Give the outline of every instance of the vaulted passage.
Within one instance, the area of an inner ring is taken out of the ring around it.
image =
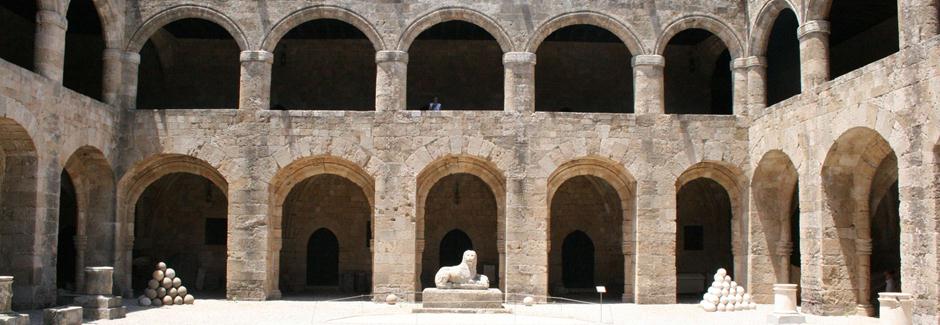
[[[536,86],[536,99],[535,106],[537,111],[628,113],[633,113],[633,80],[630,62],[632,55],[624,43],[615,35],[608,30],[590,25],[574,25],[559,29],[548,36],[539,46],[536,54],[538,62],[535,66]]]
[[[703,29],[689,29],[676,34],[669,42],[664,53],[666,64],[664,70],[665,102],[665,113],[670,114],[707,114],[728,115],[732,114],[732,84],[730,66],[731,57],[727,47],[717,36]]]
[[[64,86],[87,96],[100,100],[102,96],[103,53],[105,48],[102,27],[97,10],[92,0],[70,0],[67,15],[68,27],[66,35],[64,70],[63,81]]]
[[[75,243],[77,233],[78,219],[78,207],[76,189],[68,172],[63,170],[61,174],[59,202],[58,237],[56,255],[56,287],[66,291],[75,292],[78,288],[76,276],[77,258],[78,253]]]
[[[464,172],[443,177],[430,188],[425,205],[424,243],[421,266],[421,284],[425,287],[434,287],[434,275],[440,267],[456,265],[460,263],[464,251],[469,247],[474,249],[478,256],[478,273],[488,276],[491,287],[497,287],[499,283],[499,253],[497,249],[497,205],[492,189],[479,177]],[[440,263],[454,263],[447,265]]]
[[[829,20],[831,24],[830,47],[830,74],[833,79],[890,55],[899,51],[898,8],[897,0],[834,0],[831,6]]]
[[[140,196],[135,207],[132,286],[135,291],[142,291],[151,277],[156,263],[163,261],[176,272],[190,291],[203,296],[223,296],[226,288],[227,240],[227,209],[228,203],[225,193],[207,178],[187,173],[173,173],[162,177],[148,186]]]
[[[36,236],[36,208],[38,201],[37,181],[38,161],[36,148],[31,137],[18,122],[0,116],[0,208],[3,212],[0,216],[0,247],[0,274],[11,275],[19,279],[31,279],[30,275],[37,271],[34,266],[16,262],[17,258],[32,254]],[[29,288],[38,285],[38,280],[14,281],[14,288],[29,290]],[[17,294],[14,298],[14,304],[34,301],[35,297]]]
[[[778,16],[771,30],[766,52],[767,66],[766,74],[767,82],[767,106],[772,105],[801,93],[800,54],[799,41],[797,37],[798,22],[794,12],[785,8]]]
[[[137,103],[138,109],[233,109],[237,107],[240,68],[239,55],[239,47],[230,34],[222,27],[206,20],[189,18],[175,21],[156,31],[146,43],[140,53],[139,80]]]
[[[271,101],[272,109],[333,110],[374,110],[376,72],[375,51],[369,39],[357,28],[345,22],[329,19],[320,19],[307,22],[296,27],[286,34],[277,45],[272,70]]]
[[[437,98],[442,110],[502,110],[503,102],[503,76],[502,51],[496,39],[481,27],[462,21],[448,21],[433,26],[422,32],[408,49],[407,106],[408,110],[428,110],[431,103]]]
[[[291,189],[283,204],[282,245],[280,256],[280,290],[286,295],[310,293],[367,293],[371,291],[372,268],[372,239],[371,207],[363,189],[348,179],[334,174],[320,174],[301,181]]]
[[[728,193],[719,183],[707,178],[698,178],[683,185],[677,195],[677,239],[676,243],[677,297],[679,302],[698,302],[711,280],[712,276],[718,268],[725,268],[730,276],[735,279],[732,247],[732,231],[731,226],[732,216],[731,203]]]
[[[551,249],[549,255],[549,287],[551,295],[581,298],[596,297],[594,286],[606,286],[611,298],[623,295],[624,287],[623,219],[624,214],[619,194],[611,184],[597,176],[573,176],[562,184],[552,196],[550,228]]]
[[[21,1],[6,1],[0,2],[0,38],[0,58],[10,62],[26,69],[32,70],[34,66],[34,42],[35,40],[37,9],[35,0],[23,0]]]

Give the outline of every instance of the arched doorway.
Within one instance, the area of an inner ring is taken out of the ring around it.
[[[105,48],[103,28],[98,12],[93,0],[69,0],[66,18],[68,25],[65,42],[65,52],[63,72],[63,85],[68,88],[92,98],[101,100],[102,94],[103,55]]]
[[[147,186],[136,202],[134,217],[134,242],[132,264],[132,288],[139,291],[145,288],[157,263],[162,261],[175,270],[190,291],[201,296],[224,296],[226,288],[228,217],[227,212],[228,202],[225,192],[208,178],[191,173],[175,172],[161,177]]]
[[[801,264],[800,255],[799,196],[798,173],[788,156],[780,150],[773,150],[764,154],[755,170],[751,185],[752,204],[750,240],[752,244],[749,271],[765,275],[753,277],[749,292],[757,303],[769,303],[773,301],[772,284],[781,283],[800,284]]]
[[[339,243],[333,232],[325,228],[321,228],[313,233],[309,238],[307,246],[307,261],[306,282],[307,286],[337,286],[339,283]]]
[[[458,229],[454,229],[447,233],[440,242],[439,255],[439,265],[444,266],[453,266],[461,263],[463,254],[465,251],[473,249],[473,243],[469,236],[464,232]]]
[[[593,241],[583,231],[574,231],[565,237],[562,247],[562,278],[564,286],[571,289],[589,289],[595,286],[594,276],[595,254]]]
[[[744,282],[736,278],[734,259],[732,248],[732,208],[729,194],[723,186],[710,178],[699,177],[683,184],[677,194],[677,233],[676,250],[677,296],[679,302],[698,302],[716,270],[723,267],[738,282]]]
[[[9,118],[0,117],[0,207],[2,207],[4,223],[0,228],[0,274],[11,275],[20,280],[13,282],[14,290],[22,290],[26,292],[35,292],[34,296],[18,295],[14,296],[14,304],[52,303],[55,299],[55,290],[48,290],[48,285],[41,286],[41,281],[30,276],[35,273],[35,265],[17,262],[20,257],[36,257],[47,252],[36,252],[34,248],[39,233],[36,220],[39,194],[38,167],[38,154],[32,138],[21,124]],[[54,234],[55,228],[44,230],[50,235]]]
[[[74,292],[79,289],[76,277],[77,267],[77,256],[78,254],[75,243],[77,233],[78,219],[78,208],[76,190],[71,177],[67,171],[63,170],[61,174],[59,204],[58,236],[57,245],[56,268],[56,285],[57,289]]]
[[[797,31],[799,24],[795,13],[789,9],[784,9],[778,15],[769,34],[766,53],[767,64],[766,77],[766,102],[768,106],[773,105],[800,93],[801,89],[800,53]]]
[[[732,83],[730,66],[731,58],[728,48],[719,37],[704,29],[688,29],[674,35],[666,47],[663,55],[666,62],[664,73],[665,113],[670,114],[699,114],[728,115],[732,114]]]

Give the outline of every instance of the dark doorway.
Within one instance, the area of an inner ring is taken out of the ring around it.
[[[482,28],[470,23],[461,21],[446,21],[427,29],[416,38],[408,51],[409,59],[407,74],[407,107],[411,110],[427,110],[431,102],[437,97],[441,106],[441,110],[502,110],[503,102],[503,77],[502,50],[495,38]]]
[[[562,247],[562,275],[563,283],[566,288],[590,288],[595,285],[594,278],[594,246],[593,242],[588,235],[581,231],[575,231],[565,237]]]
[[[447,233],[442,239],[440,245],[440,249],[439,264],[441,267],[459,265],[462,261],[462,256],[465,251],[473,249],[472,241],[466,233],[458,229],[454,229]]]
[[[310,237],[307,247],[307,285],[314,286],[335,286],[339,284],[338,278],[339,272],[339,244],[335,235],[329,230],[325,228],[321,228],[313,233]]]
[[[734,260],[732,250],[732,214],[730,197],[725,189],[719,183],[707,178],[697,178],[683,185],[677,193],[677,234],[676,258],[677,284],[677,297],[679,302],[698,302],[712,277],[719,268],[724,268],[734,279]]]
[[[103,53],[105,48],[102,27],[97,10],[92,0],[70,0],[67,14],[68,28],[66,35],[65,54],[63,81],[63,85],[68,88],[94,99],[101,100],[102,94]]]
[[[891,187],[881,199],[873,213],[870,220],[872,245],[872,254],[870,258],[870,287],[870,301],[874,306],[878,306],[878,292],[901,292],[901,277],[900,228],[899,207],[900,203],[898,183],[894,182]],[[888,288],[888,277],[893,279],[894,288]]]
[[[710,32],[702,29],[689,29],[676,34],[670,41],[665,50],[666,65],[664,69],[665,103],[665,113],[670,114],[697,114],[728,115],[732,114],[732,84],[730,66],[731,57],[726,45],[716,36]]]
[[[797,37],[798,21],[793,11],[785,8],[778,16],[770,33],[766,52],[767,66],[766,72],[767,106],[773,105],[800,93],[801,89],[800,55],[799,48],[799,41]]]
[[[605,29],[591,25],[574,25],[559,29],[548,36],[538,48],[537,53],[538,62],[535,66],[536,88],[536,111],[589,112],[614,113],[632,113],[634,109],[632,71],[630,65],[632,55],[627,47],[616,35]]]
[[[76,276],[77,250],[75,244],[75,237],[77,233],[77,223],[78,209],[76,191],[73,183],[69,174],[64,169],[61,173],[59,211],[58,236],[56,261],[56,269],[57,273],[56,282],[58,289],[63,289],[67,291],[73,291],[77,290]]]
[[[35,24],[37,13],[36,0],[21,0],[19,1],[4,1],[0,2],[0,34],[0,58],[31,71],[34,67],[34,48],[35,32],[36,28]]]

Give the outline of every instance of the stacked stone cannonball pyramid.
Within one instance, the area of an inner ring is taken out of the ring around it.
[[[193,304],[195,299],[182,284],[181,278],[177,277],[175,270],[168,268],[164,262],[159,262],[156,269],[153,273],[153,278],[148,282],[148,286],[145,290],[144,294],[137,299],[141,306],[153,306]]]
[[[714,280],[708,290],[704,295],[700,305],[707,312],[726,312],[752,310],[756,309],[757,304],[751,300],[750,294],[746,293],[744,288],[733,281],[724,268],[719,268],[713,278]]]

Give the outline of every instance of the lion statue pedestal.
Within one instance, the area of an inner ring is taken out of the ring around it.
[[[422,293],[422,308],[413,309],[414,313],[507,313],[510,311],[503,308],[502,303],[504,298],[502,292],[498,289],[490,289],[488,277],[477,273],[477,255],[475,251],[469,250],[464,252],[461,264],[455,266],[443,267],[437,272],[434,279],[436,287],[424,289]]]

